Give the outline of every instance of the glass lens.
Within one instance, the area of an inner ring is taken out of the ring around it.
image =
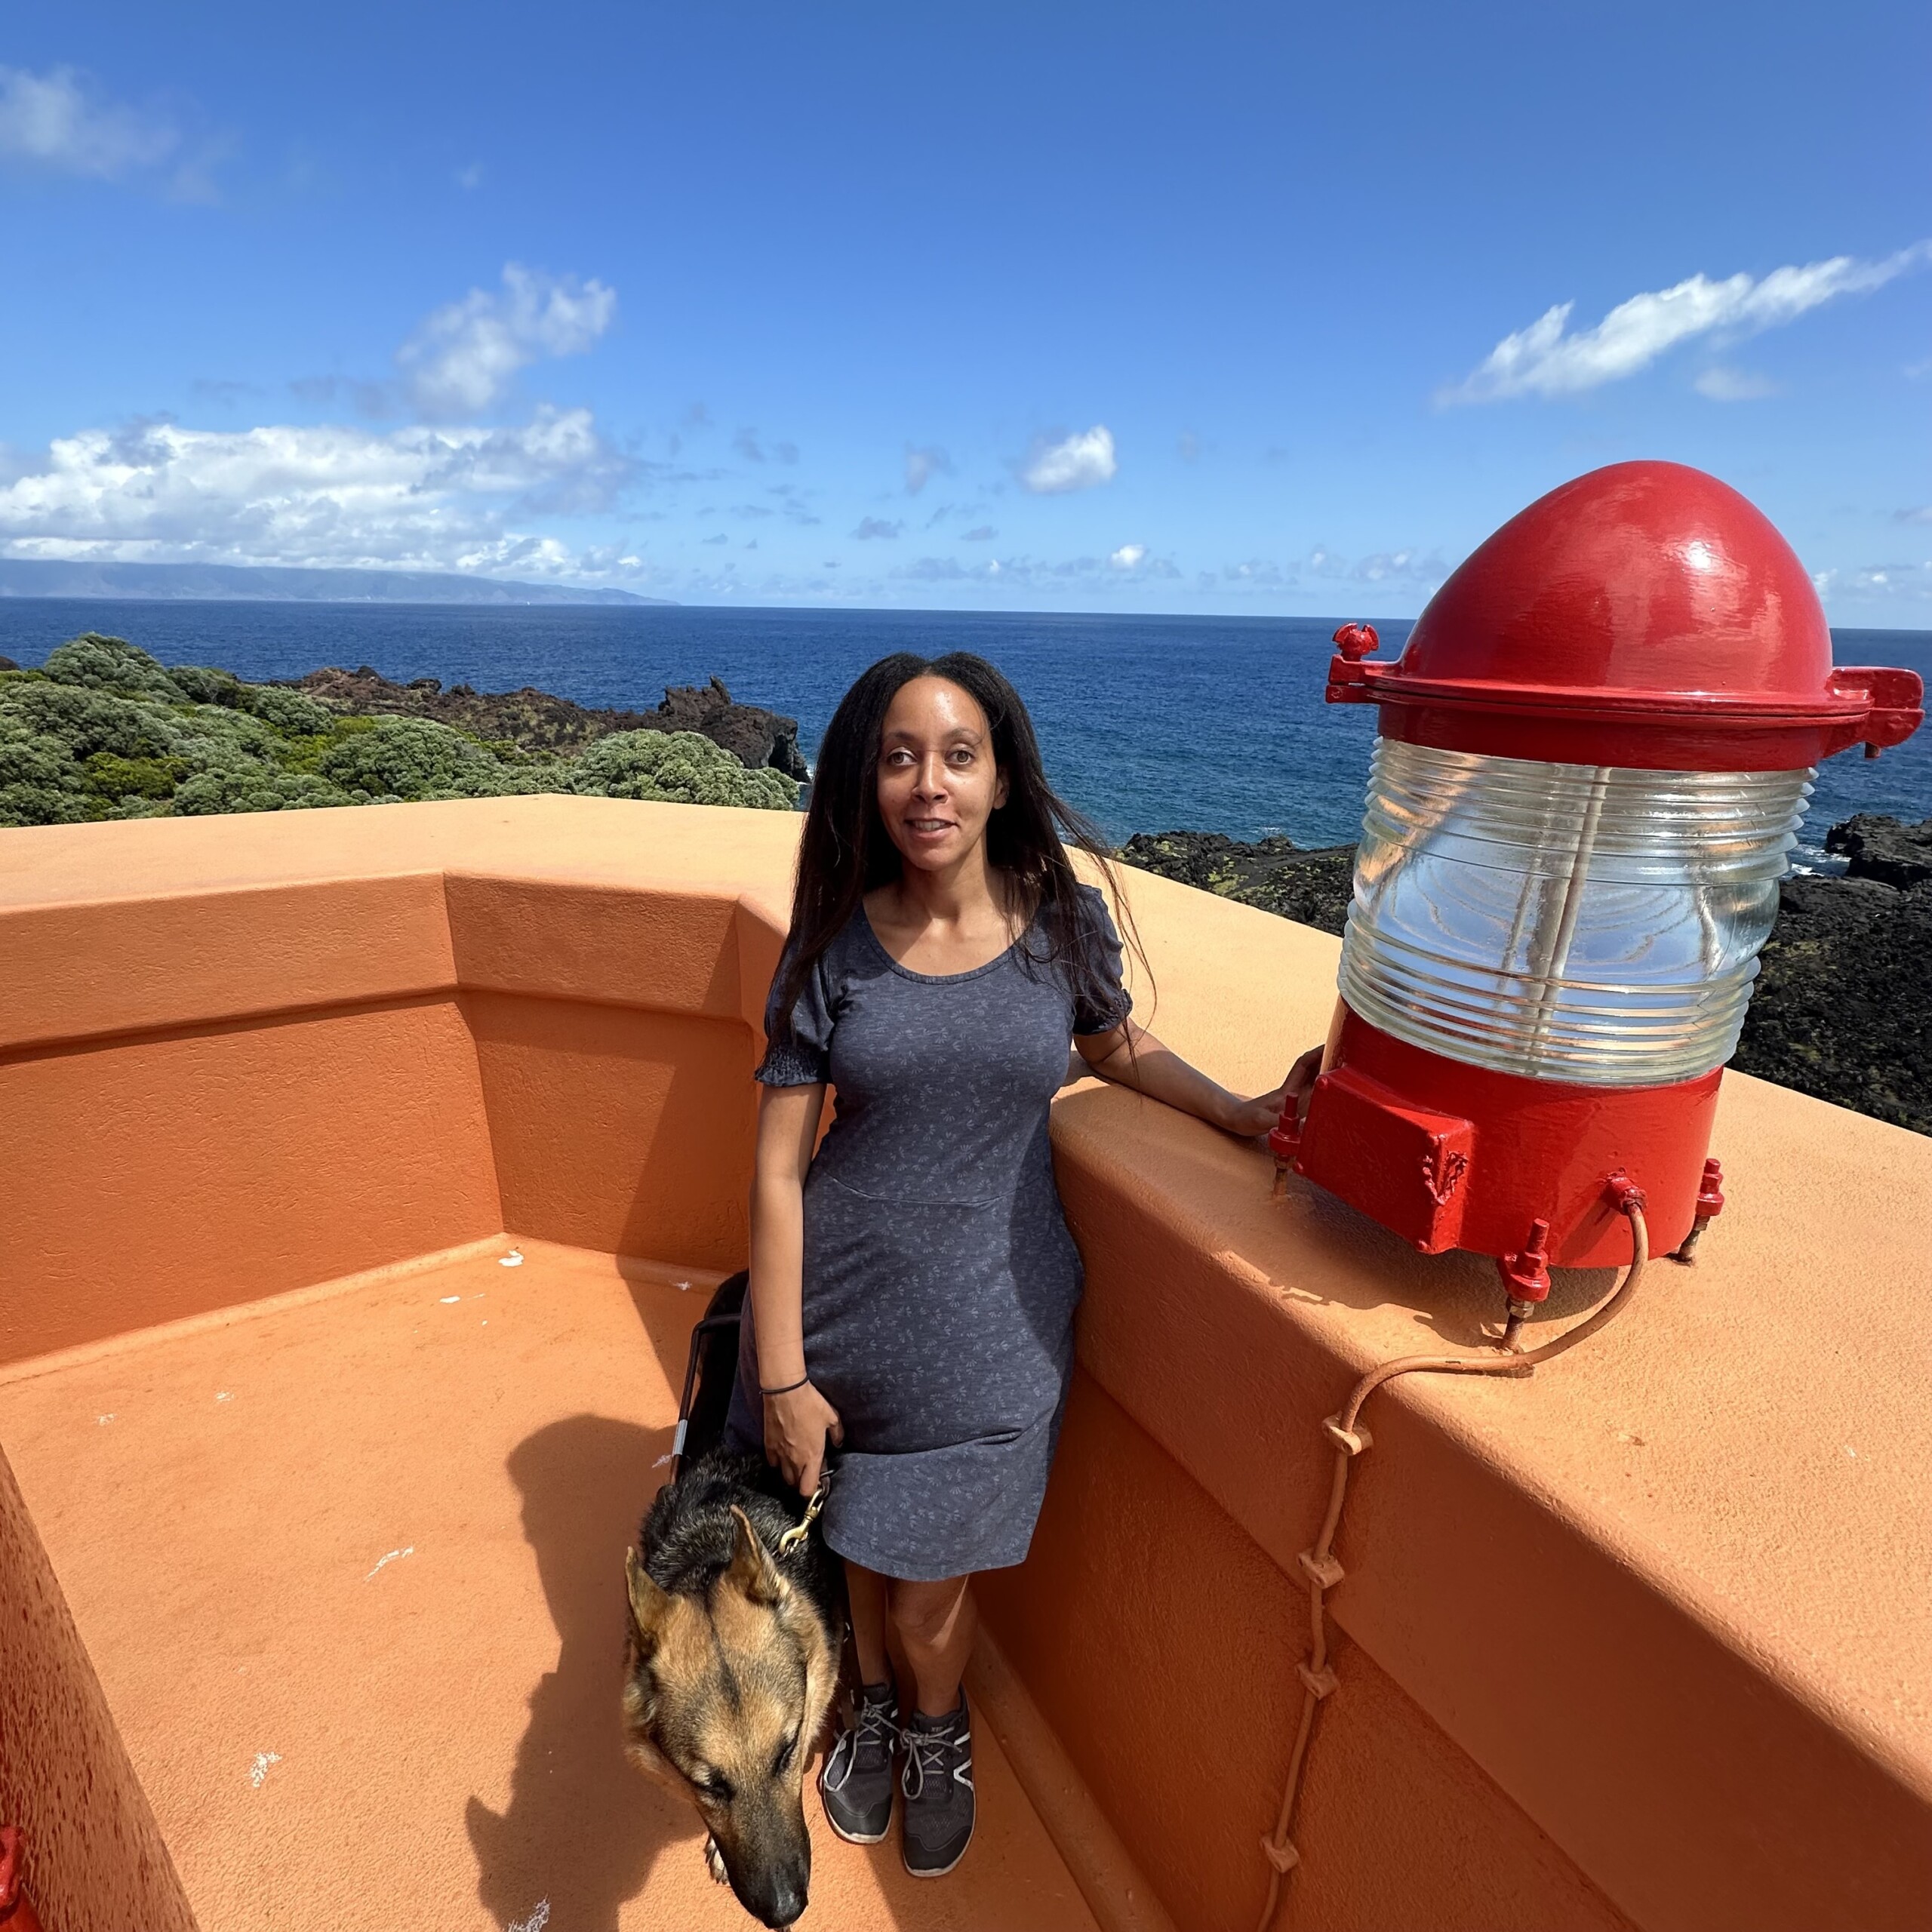
[[[1342,961],[1340,990],[1354,1011],[1382,1030],[1432,1051],[1512,1074],[1597,1085],[1649,1085],[1692,1078],[1724,1063],[1734,1050],[1762,946],[1777,912],[1777,888],[1810,790],[1809,771],[1739,774],[1653,771],[1561,764],[1452,752],[1380,740],[1374,757]]]

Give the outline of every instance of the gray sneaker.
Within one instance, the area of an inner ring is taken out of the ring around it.
[[[932,1718],[915,1712],[899,1734],[904,1754],[900,1786],[906,1801],[903,1829],[904,1863],[915,1877],[935,1878],[950,1872],[962,1857],[973,1835],[975,1814],[969,1720],[964,1688],[953,1712]]]
[[[860,1687],[854,1700],[851,1716],[820,1771],[819,1786],[826,1816],[838,1835],[851,1843],[869,1845],[881,1842],[888,1833],[892,1808],[893,1764],[897,1705],[896,1687],[890,1682]]]

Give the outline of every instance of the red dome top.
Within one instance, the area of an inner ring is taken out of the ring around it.
[[[1703,472],[1666,462],[1630,462],[1596,470],[1551,491],[1502,527],[1453,574],[1423,611],[1397,664],[1334,663],[1329,699],[1380,703],[1385,735],[1452,749],[1556,761],[1683,769],[1798,769],[1854,743],[1897,743],[1921,719],[1920,680],[1908,672],[1833,669],[1830,635],[1814,589],[1798,559],[1770,523],[1743,497]]]

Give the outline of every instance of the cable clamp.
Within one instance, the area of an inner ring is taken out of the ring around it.
[[[1331,1555],[1318,1559],[1311,1550],[1300,1552],[1297,1560],[1303,1573],[1318,1589],[1325,1591],[1338,1585],[1344,1578],[1346,1573],[1343,1567]]]
[[[1300,1863],[1300,1855],[1291,1841],[1284,1839],[1278,1843],[1265,1835],[1260,1841],[1264,1855],[1275,1871],[1284,1876]]]
[[[1323,1432],[1333,1446],[1352,1458],[1373,1447],[1373,1438],[1366,1427],[1358,1425],[1352,1430],[1343,1426],[1338,1415],[1324,1419],[1321,1424]]]
[[[1318,1701],[1324,1700],[1339,1687],[1339,1679],[1332,1668],[1324,1666],[1320,1671],[1312,1670],[1306,1660],[1297,1662],[1297,1673],[1307,1690]]]

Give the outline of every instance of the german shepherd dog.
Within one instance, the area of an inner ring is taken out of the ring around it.
[[[693,1804],[709,1832],[705,1856],[714,1878],[729,1884],[743,1907],[768,1927],[789,1927],[806,1909],[811,1851],[802,1807],[803,1774],[835,1693],[843,1633],[842,1573],[815,1528],[788,1552],[779,1543],[804,1515],[801,1500],[761,1457],[733,1454],[721,1441],[737,1354],[734,1324],[703,1334],[697,1400],[688,1399],[684,1463],[654,1500],[626,1564],[630,1626],[623,1700],[627,1754],[648,1774]],[[741,1274],[720,1287],[706,1319],[741,1306],[746,1278]]]

